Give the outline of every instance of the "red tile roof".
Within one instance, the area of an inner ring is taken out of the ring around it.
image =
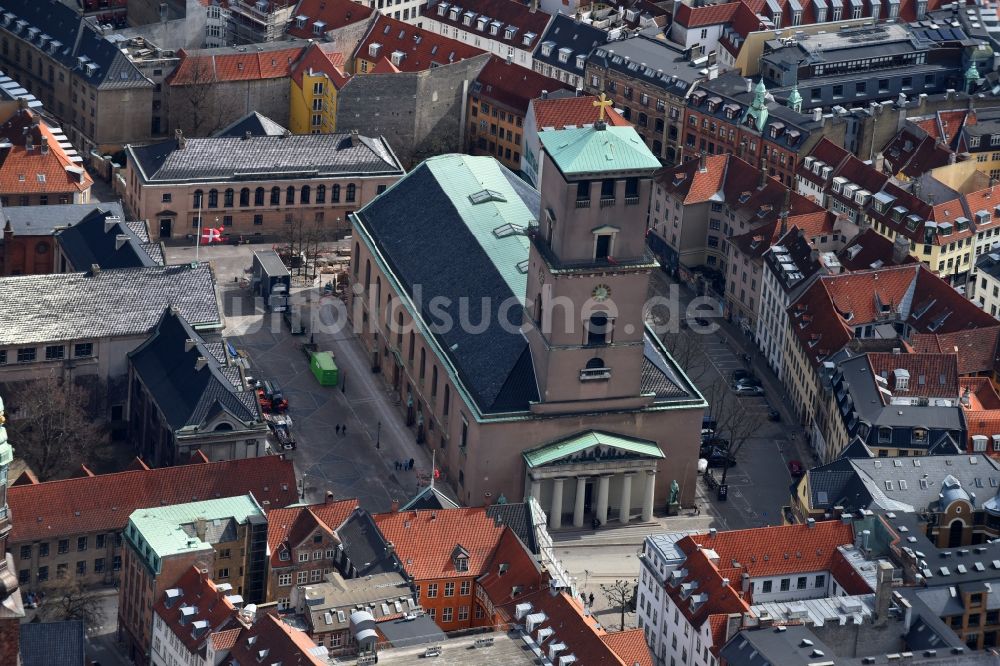
[[[709,559],[705,551],[698,549],[689,536],[677,543],[687,554],[682,570],[688,572],[685,577],[667,584],[666,591],[691,625],[698,630],[712,615],[749,612],[749,600],[743,598],[734,586],[734,578],[730,577],[730,584],[724,584],[724,577],[718,569]],[[690,598],[694,594],[704,595],[708,598],[696,608]],[[693,592],[686,593],[682,586],[686,583],[697,585]],[[735,585],[741,584],[737,577]]]
[[[830,568],[831,576],[848,595],[854,595],[869,594],[875,591],[858,571],[846,558],[841,550],[837,549],[832,558]]]
[[[181,590],[181,594],[167,606],[167,598],[165,593],[155,600],[154,613],[161,618],[167,627],[192,654],[200,651],[215,632],[222,630],[228,633],[235,629],[238,634],[239,628],[235,615],[236,608],[225,596],[236,594],[235,590],[225,593],[219,591],[215,582],[209,577],[201,573],[197,567],[191,566],[171,587]],[[206,629],[196,635],[193,623],[202,621],[207,623]],[[181,613],[183,607],[192,607],[196,610],[193,615],[186,616]]]
[[[388,57],[397,50],[405,55],[396,67],[399,71],[412,72],[427,70],[434,66],[438,66],[460,61],[485,53],[486,52],[473,46],[403,22],[384,15],[379,14],[354,52],[353,58],[374,62],[383,56]],[[370,47],[379,44],[378,56],[371,56]]]
[[[654,662],[645,638],[644,630],[637,628],[627,631],[622,631],[601,636],[602,641],[611,648],[621,661],[630,666],[653,666]]]
[[[533,11],[527,4],[510,0],[477,0],[461,8],[461,13],[453,20],[449,9],[444,16],[440,16],[436,5],[428,4],[424,14],[426,18],[462,31],[480,35],[486,40],[490,40],[522,50],[533,52],[550,22],[551,14],[538,10]],[[474,17],[471,25],[464,25],[465,12],[471,12],[477,17],[488,17],[490,22],[497,21],[503,24],[496,35],[490,34],[489,22],[481,32]],[[513,26],[517,29],[510,40],[506,36],[506,26]],[[534,35],[526,45],[523,38],[530,33]]]
[[[713,155],[705,157],[705,171],[700,170],[700,160],[692,160],[665,172],[659,178],[659,183],[668,191],[681,198],[685,204],[703,203],[721,191],[726,175],[728,155]]]
[[[567,127],[573,128],[595,123],[599,120],[599,109],[593,105],[598,98],[594,96],[575,97],[544,99],[533,99],[532,104],[535,114],[536,130],[540,131],[544,128],[550,128],[561,129]],[[612,126],[628,126],[632,125],[610,106],[605,112],[605,122]]]
[[[314,43],[306,49],[301,59],[296,62],[291,71],[292,78],[301,90],[303,74],[308,73],[321,73],[326,75],[338,91],[346,83],[350,76],[345,73],[345,64],[344,55],[340,52],[335,50],[337,45],[330,43]],[[350,4],[361,6],[351,1]]]
[[[547,91],[551,92],[561,89],[571,89],[568,85],[557,80],[508,62],[494,55],[479,74],[476,80],[478,91],[474,88],[471,95],[488,99],[514,110],[522,116],[526,115],[529,103],[534,99],[541,97],[542,93]]]
[[[1000,344],[1000,324],[993,326],[981,326],[977,328],[941,334],[917,333],[912,336],[911,343],[915,351],[944,353],[953,352],[958,355],[958,373],[962,375],[991,372],[1000,359],[998,351]]]
[[[0,148],[0,192],[6,195],[52,194],[82,192],[92,187],[93,181],[80,164],[72,162],[47,124],[34,113],[25,108],[14,113],[0,128],[0,136],[10,143],[12,147]],[[26,149],[28,133],[32,138],[32,150]],[[47,145],[47,152],[42,152],[41,147],[43,138]]]
[[[272,567],[292,566],[290,562],[282,563],[279,553],[286,547],[295,547],[318,526],[329,532],[333,532],[345,522],[359,505],[356,498],[313,505],[272,509],[268,514],[268,531],[267,538]]]
[[[390,62],[390,60],[383,55],[375,62],[374,66],[369,69],[367,73],[372,74],[393,74],[401,72],[397,67]]]
[[[741,573],[748,573],[751,578],[829,570],[837,547],[841,545],[853,543],[853,526],[837,521],[822,521],[811,526],[799,524],[717,532],[715,536],[699,534],[686,537],[677,543],[689,555],[697,550],[700,544],[703,555],[707,549],[715,551],[719,558],[715,566],[719,568],[733,568]],[[730,578],[731,585],[739,586],[738,578]]]
[[[906,369],[912,379],[905,392],[906,396],[952,398],[959,394],[958,367],[958,356],[954,353],[896,353],[872,352],[866,355],[872,372],[885,377],[891,391],[896,392],[894,370],[899,369]],[[920,378],[925,379],[922,384]]]
[[[212,646],[215,651],[222,651],[231,649],[242,632],[241,628],[234,628],[221,631],[212,634]]]
[[[266,664],[281,664],[285,666],[326,666],[327,662],[312,655],[316,646],[307,634],[286,624],[273,615],[267,614],[258,618],[254,624],[239,637],[228,656],[222,663],[226,666],[235,666],[261,663],[260,651],[267,649]]]
[[[290,505],[298,501],[293,462],[273,456],[262,457],[144,470],[139,470],[11,487],[8,492],[9,508],[18,515],[10,537],[12,543],[51,539],[92,532],[111,532],[123,529],[131,513],[137,509],[243,495],[250,491],[266,510]]]
[[[477,582],[492,602],[504,622],[510,621],[511,617],[506,615],[510,603],[520,603],[521,597],[527,596],[547,587],[548,576],[539,566],[534,557],[511,529],[506,527],[491,558]]]
[[[701,7],[693,7],[689,4],[679,3],[675,6],[674,15],[674,22],[688,28],[693,28],[730,23],[740,3],[736,2],[729,3],[705,6]]]
[[[566,653],[574,654],[581,663],[598,664],[605,666],[634,666],[631,662],[626,663],[604,639],[606,632],[594,616],[585,613],[581,602],[564,591],[554,595],[546,589],[522,597],[516,602],[508,603],[504,610],[508,615],[513,616],[515,603],[531,603],[533,613],[543,612],[547,618],[535,627],[535,637],[540,629],[549,628],[553,630],[553,637],[546,639],[548,645],[560,641],[568,646]]]
[[[301,0],[287,30],[287,35],[304,39],[313,39],[332,30],[365,20],[373,14],[375,10],[365,5],[357,3],[352,0]],[[314,27],[318,21],[324,24],[318,33],[314,31]],[[301,26],[297,20],[299,16],[306,17]]]
[[[499,543],[505,528],[487,515],[483,507],[442,510],[401,511],[374,515],[374,520],[386,539],[392,543],[407,572],[417,580],[481,575]],[[468,554],[468,571],[457,571],[452,556],[460,545]]]
[[[882,265],[893,265],[893,242],[878,233],[870,227],[853,238],[838,254],[838,259],[842,267],[847,271],[872,270],[872,265],[880,261]],[[917,261],[907,253],[907,255],[902,263],[911,263]]]
[[[970,404],[972,409],[991,410],[1000,409],[1000,396],[993,385],[991,380],[987,377],[964,377],[960,379],[960,386],[963,392],[967,390],[969,391]]]
[[[303,44],[286,48],[270,49],[259,51],[248,49],[243,52],[230,47],[193,51],[179,50],[178,54],[181,60],[178,66],[167,79],[168,86],[198,85],[231,81],[258,80],[290,77],[292,68],[305,51],[307,45]]]

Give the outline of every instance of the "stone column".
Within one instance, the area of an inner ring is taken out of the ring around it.
[[[623,524],[628,524],[630,518],[631,498],[632,473],[624,473],[622,482],[619,521]]]
[[[540,502],[541,496],[541,480],[531,477],[530,488],[530,496],[534,498],[538,502]]]
[[[646,477],[646,483],[644,499],[642,511],[642,522],[651,522],[653,518],[655,483],[656,470],[647,470]]]
[[[608,499],[610,475],[601,475],[598,480],[598,485],[596,505],[596,517],[602,526],[607,523],[608,511]]]
[[[553,481],[553,493],[549,519],[550,528],[554,530],[561,528],[562,502],[564,478],[555,478]]]
[[[574,527],[579,528],[583,527],[584,521],[585,498],[587,477],[580,476],[576,478],[576,490],[573,523]]]

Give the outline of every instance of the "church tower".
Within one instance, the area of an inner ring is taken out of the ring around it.
[[[647,298],[649,275],[657,264],[646,248],[645,237],[652,174],[661,165],[632,127],[608,127],[603,121],[604,108],[612,103],[601,96],[601,121],[586,127],[541,132],[544,166],[542,170],[540,218],[532,231],[527,281],[527,308],[531,325],[526,328],[540,393],[538,412],[570,412],[594,409],[594,401],[601,401],[601,409],[628,409],[647,404],[640,391],[645,339],[643,306]]]
[[[23,605],[11,554],[7,554],[7,541],[12,528],[11,517],[7,501],[8,477],[9,466],[13,460],[13,450],[8,440],[5,424],[5,415],[2,397],[0,397],[0,664],[18,664],[20,619],[24,616]]]

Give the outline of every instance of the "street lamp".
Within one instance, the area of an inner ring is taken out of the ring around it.
[[[377,428],[376,449],[380,449],[380,439],[381,425],[381,421],[378,421]]]

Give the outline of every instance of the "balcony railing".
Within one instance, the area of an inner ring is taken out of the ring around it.
[[[591,204],[590,198],[586,199],[577,199],[575,203],[575,208],[589,208]]]
[[[600,207],[603,208],[607,207],[614,206],[616,202],[616,197],[601,197],[600,202]]]
[[[580,381],[594,381],[609,380],[611,377],[611,369],[607,367],[603,367],[599,368],[589,368],[581,369],[580,374]]]

